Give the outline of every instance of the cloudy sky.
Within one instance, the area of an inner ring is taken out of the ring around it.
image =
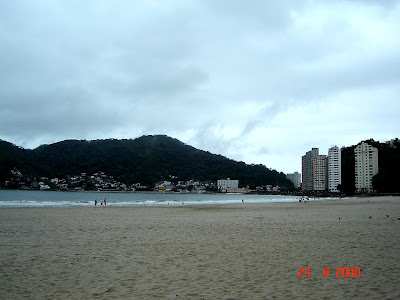
[[[149,134],[165,134],[198,148],[249,163],[260,163],[284,173],[301,171],[301,156],[313,147],[320,147],[320,154],[327,154],[330,145],[349,146],[371,137],[382,142],[400,136],[400,1],[309,1],[183,0],[137,1],[11,0],[0,2],[0,138],[26,148],[32,148],[66,139],[134,138]]]

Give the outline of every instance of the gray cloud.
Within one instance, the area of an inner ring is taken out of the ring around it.
[[[400,4],[396,1],[269,1],[265,2],[231,1],[171,1],[157,2],[127,1],[70,1],[44,2],[9,1],[0,3],[0,67],[2,78],[0,82],[0,137],[26,147],[33,147],[67,138],[133,138],[143,134],[169,134],[197,147],[251,163],[263,163],[277,170],[294,171],[300,168],[300,155],[312,146],[323,148],[332,144],[349,145],[366,138],[384,139],[397,137],[400,127],[394,111],[399,111],[400,43],[396,32],[400,25]]]

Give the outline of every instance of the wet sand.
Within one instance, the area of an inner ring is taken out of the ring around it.
[[[114,207],[40,208],[0,208],[0,299],[242,299],[400,299],[400,207],[400,197],[379,197],[373,198],[358,198],[300,203],[249,204],[202,206],[122,208]],[[361,271],[360,277],[336,277],[337,267],[358,267]],[[310,268],[310,277],[299,278],[299,267]],[[322,271],[329,266],[330,276],[325,278]]]

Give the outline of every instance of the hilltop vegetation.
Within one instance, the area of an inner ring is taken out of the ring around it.
[[[23,149],[5,141],[0,141],[0,181],[8,180],[11,169],[15,167],[26,176],[32,177],[41,176],[62,178],[68,175],[74,175],[83,172],[92,174],[98,171],[102,171],[127,184],[137,183],[152,184],[160,180],[171,180],[170,175],[174,176],[174,180],[186,181],[192,179],[203,181],[214,181],[225,178],[239,179],[240,187],[249,185],[252,189],[257,186],[269,184],[274,186],[278,185],[287,189],[293,189],[292,183],[286,179],[285,174],[270,169],[263,165],[249,165],[243,162],[238,162],[219,155],[197,149],[170,137],[161,135],[143,136],[137,139],[121,140],[112,139],[87,141],[83,140],[68,140],[48,145],[44,145],[32,150]]]

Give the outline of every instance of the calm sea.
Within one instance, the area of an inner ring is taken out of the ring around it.
[[[225,204],[241,203],[243,199],[247,203],[291,202],[297,202],[299,197],[292,196],[270,195],[252,195],[230,194],[197,194],[175,193],[123,192],[76,192],[42,191],[3,190],[2,190],[0,190],[0,207],[59,207],[82,206],[94,206],[95,200],[100,201],[106,198],[108,206],[153,206],[176,205],[182,205],[182,203],[190,205]]]

